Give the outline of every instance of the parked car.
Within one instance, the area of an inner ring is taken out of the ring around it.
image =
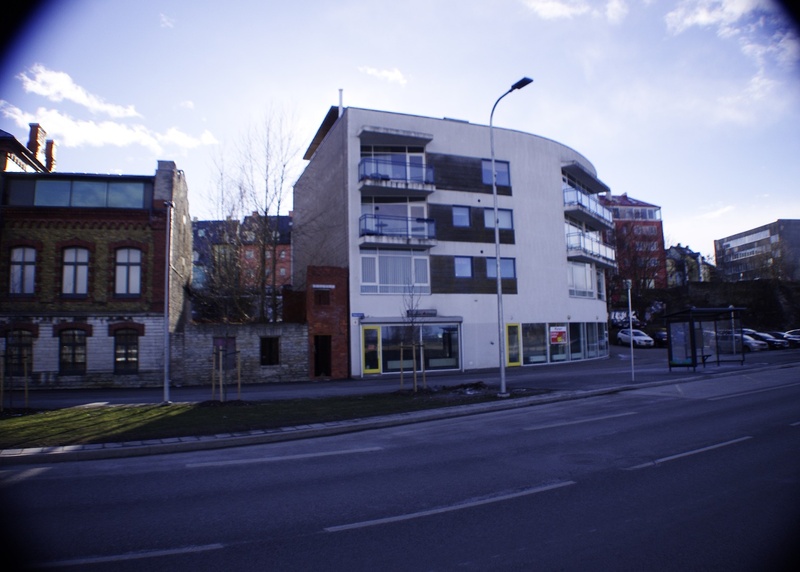
[[[650,337],[652,337],[656,347],[666,347],[668,343],[668,333],[666,328],[658,328],[650,331]]]
[[[784,340],[788,342],[790,347],[795,348],[800,347],[800,335],[789,335],[788,333],[775,331],[765,332],[776,338]]]
[[[728,332],[720,332],[717,337],[717,348],[720,353],[731,354],[737,354],[745,352],[760,351],[769,349],[768,343],[756,339],[748,335],[732,334]]]
[[[766,342],[756,339],[751,336],[745,334],[741,337],[743,338],[744,350],[745,352],[750,351],[757,351],[768,350],[769,346]]]
[[[784,332],[788,335],[793,336],[800,336],[800,329],[795,329]]]
[[[631,330],[626,328],[620,330],[617,334],[617,343],[620,345],[630,345],[632,338],[634,347],[653,347],[655,343],[653,339],[643,331],[635,329]]]
[[[767,343],[770,350],[781,349],[785,349],[789,348],[789,341],[775,337],[768,333],[764,332],[755,332],[750,336],[753,338]]]

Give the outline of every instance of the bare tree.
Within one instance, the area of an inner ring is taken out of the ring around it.
[[[289,262],[291,251],[289,235],[291,225],[286,208],[292,185],[300,170],[300,147],[296,144],[292,118],[284,112],[270,109],[261,121],[252,124],[233,148],[232,153],[221,153],[214,162],[217,173],[217,187],[214,201],[221,220],[242,220],[238,234],[227,236],[230,247],[236,252],[231,257],[238,265],[236,269],[226,268],[226,276],[216,276],[217,283],[228,279],[227,285],[252,299],[250,319],[257,321],[278,321],[281,315],[280,301],[283,287],[291,282],[291,272],[280,273],[282,267],[292,268]]]

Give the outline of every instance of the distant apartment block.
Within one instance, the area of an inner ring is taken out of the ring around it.
[[[617,274],[620,279],[633,281],[633,289],[659,289],[667,287],[667,279],[666,256],[660,207],[630,197],[626,194],[614,195],[608,194],[599,197],[601,204],[610,210],[613,216],[613,231],[606,234],[608,242],[613,244],[616,252],[618,269]]]
[[[738,281],[762,279],[775,279],[791,281],[800,281],[800,219],[780,219],[771,223],[714,241],[717,268],[725,281]]]

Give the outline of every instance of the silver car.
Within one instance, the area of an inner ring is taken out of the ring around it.
[[[635,329],[631,330],[632,329],[621,329],[617,334],[617,343],[620,345],[630,345],[632,338],[634,347],[654,347],[654,340],[643,331]]]

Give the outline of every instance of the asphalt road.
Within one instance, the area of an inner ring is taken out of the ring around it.
[[[644,388],[612,395],[309,440],[190,453],[101,461],[22,466],[0,471],[6,533],[2,536],[33,562],[52,569],[99,570],[707,570],[792,570],[800,519],[800,378],[797,367],[782,367],[719,378]]]

